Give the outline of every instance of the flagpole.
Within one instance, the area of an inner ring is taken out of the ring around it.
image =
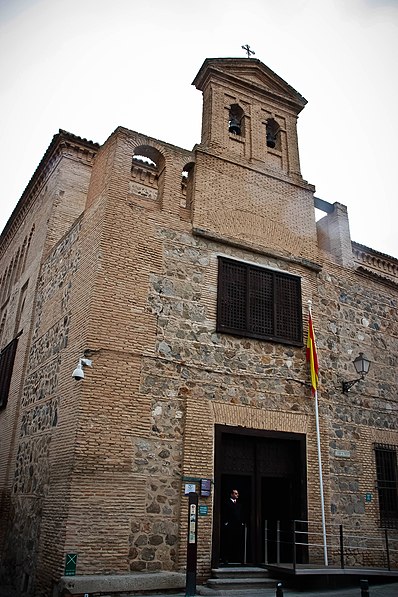
[[[316,426],[317,446],[318,458],[319,476],[320,488],[321,506],[322,524],[323,538],[324,556],[324,560],[325,566],[328,566],[327,539],[326,534],[325,508],[324,503],[323,481],[322,468],[321,448],[320,439],[319,417],[318,406],[318,393],[315,389],[315,410]]]
[[[307,358],[309,358],[311,375],[311,386],[315,401],[316,434],[317,442],[318,463],[320,488],[321,508],[324,560],[325,566],[328,566],[327,540],[326,533],[325,511],[323,485],[322,462],[321,452],[320,431],[319,419],[318,396],[317,388],[318,382],[318,360],[316,348],[315,337],[312,321],[312,314],[311,309],[312,301],[308,300],[309,318],[309,327],[307,343]]]

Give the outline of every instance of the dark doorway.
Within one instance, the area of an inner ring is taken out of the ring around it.
[[[270,563],[277,562],[292,562],[293,555],[292,540],[292,521],[296,518],[293,497],[296,489],[291,479],[278,477],[262,477],[261,482],[261,519],[264,530],[264,541],[261,547],[262,562],[266,560]],[[267,545],[265,545],[265,527],[267,530]],[[279,554],[276,546],[279,545]]]
[[[220,513],[221,517],[220,538],[220,555],[223,562],[228,560],[230,564],[243,564],[247,561],[251,561],[252,556],[251,549],[251,536],[247,534],[252,529],[251,520],[251,507],[254,489],[252,476],[248,475],[230,475],[226,474],[221,476],[221,502]],[[236,535],[232,538],[228,529],[224,528],[223,514],[223,510],[227,501],[229,500],[232,489],[238,490],[239,494],[239,500],[241,511],[241,528],[237,530]],[[234,545],[227,544],[232,540]]]
[[[305,436],[298,434],[252,431],[223,426],[216,426],[216,444],[213,546],[213,565],[217,566],[220,562],[228,536],[223,526],[222,513],[232,489],[238,490],[245,525],[240,536],[235,541],[239,544],[234,552],[236,561],[231,563],[261,564],[276,562],[278,558],[283,562],[291,562],[293,557],[292,538],[292,524],[294,519],[306,520],[306,495]],[[279,552],[277,548],[277,535],[279,539]]]

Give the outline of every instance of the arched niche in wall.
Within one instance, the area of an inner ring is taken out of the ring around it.
[[[24,239],[22,244],[18,247],[0,281],[0,306],[9,298],[13,285],[18,282],[25,269],[29,250],[35,227],[33,226],[29,235]]]
[[[195,162],[190,162],[184,166],[182,173],[181,184],[182,198],[181,203],[181,207],[190,209],[192,204],[193,196],[193,188],[194,170]]]
[[[149,200],[160,201],[163,194],[165,167],[165,160],[163,155],[155,147],[148,145],[143,145],[135,148],[132,159],[130,189],[130,193],[134,194]]]

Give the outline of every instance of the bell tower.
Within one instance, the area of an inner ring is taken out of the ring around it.
[[[196,148],[195,189],[192,205],[194,227],[203,230],[212,230],[217,236],[243,238],[260,248],[266,248],[277,254],[295,253],[299,251],[306,259],[317,259],[317,246],[313,197],[314,187],[302,179],[300,167],[297,133],[297,118],[307,101],[287,83],[259,60],[251,58],[221,58],[205,60],[192,84],[203,93],[203,112],[201,142]]]
[[[203,92],[203,123],[201,145],[213,150],[220,150],[245,159],[252,163],[262,164],[268,168],[294,177],[301,176],[300,169],[297,138],[297,117],[308,101],[259,60],[251,58],[206,59],[193,82],[196,87]]]

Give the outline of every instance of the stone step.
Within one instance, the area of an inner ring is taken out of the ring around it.
[[[54,591],[53,595],[82,595],[86,593],[90,595],[94,593],[111,596],[112,595],[125,595],[130,593],[145,592],[164,592],[174,590],[178,591],[184,588],[186,583],[186,574],[177,572],[162,572],[146,573],[132,572],[128,574],[99,575],[86,575],[66,576],[62,577]]]
[[[270,576],[268,570],[264,568],[256,567],[228,566],[217,568],[212,569],[211,573],[213,578],[266,578]]]
[[[232,591],[237,591],[243,593],[258,589],[275,588],[277,583],[276,579],[266,578],[211,578],[207,582],[207,587],[218,592],[220,591],[228,593]]]

